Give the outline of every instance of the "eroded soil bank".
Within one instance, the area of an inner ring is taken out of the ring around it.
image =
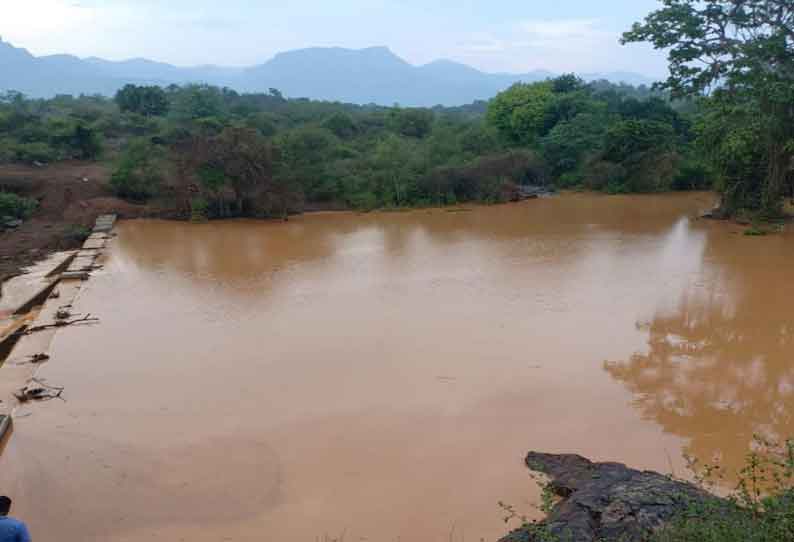
[[[573,195],[455,213],[438,210],[360,216],[346,213],[305,215],[284,223],[238,221],[198,224],[146,220],[121,222],[104,266],[84,287],[74,311],[99,316],[101,324],[65,330],[56,336],[52,359],[41,375],[65,390],[64,399],[28,407],[0,461],[0,485],[17,499],[17,513],[29,521],[37,538],[72,541],[211,540],[392,540],[496,540],[506,532],[498,500],[530,515],[539,497],[522,461],[526,449],[579,453],[595,460],[618,460],[638,468],[683,474],[682,451],[708,460],[718,453],[729,466],[740,464],[755,431],[794,434],[791,418],[782,415],[794,402],[791,344],[794,253],[790,234],[747,239],[741,227],[693,218],[714,203],[709,193],[641,197]]]
[[[100,163],[91,162],[69,161],[38,167],[22,165],[0,165],[0,190],[11,192],[38,201],[38,206],[32,216],[19,227],[0,232],[0,281],[18,275],[26,267],[40,262],[53,252],[79,248],[84,240],[84,234],[90,230],[98,216],[107,213],[116,213],[126,217],[136,217],[156,214],[155,210],[125,202],[113,196],[109,184],[110,168]]]

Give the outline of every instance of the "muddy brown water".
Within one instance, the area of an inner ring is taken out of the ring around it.
[[[737,466],[756,431],[772,436],[794,435],[794,309],[794,238],[789,234],[757,238],[743,237],[739,226],[693,219],[714,202],[710,194],[624,197],[576,195],[456,212],[437,210],[400,213],[307,215],[284,223],[241,221],[201,224],[154,221],[122,222],[103,270],[87,283],[74,310],[100,316],[100,325],[64,329],[55,339],[53,360],[40,372],[50,383],[66,387],[66,400],[24,407],[0,462],[0,487],[16,499],[16,514],[28,520],[36,539],[68,541],[318,541],[464,541],[493,540],[506,531],[500,500],[530,515],[539,495],[521,461],[526,450],[577,452],[597,459],[623,461],[637,467],[684,474],[683,452]]]

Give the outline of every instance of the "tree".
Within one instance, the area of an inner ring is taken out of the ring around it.
[[[668,49],[670,76],[662,86],[677,96],[712,94],[718,100],[736,103],[756,102],[762,120],[760,142],[763,148],[765,173],[756,189],[759,194],[760,208],[767,215],[779,214],[781,195],[791,187],[794,150],[794,3],[790,0],[661,0],[664,7],[650,14],[643,23],[637,23],[623,37],[623,42],[650,42],[658,49]]]
[[[322,126],[342,139],[346,139],[351,138],[356,135],[358,128],[350,115],[343,113],[335,113],[323,122]]]
[[[570,120],[558,123],[542,140],[542,146],[544,155],[548,161],[553,173],[559,175],[576,170],[587,155],[595,153],[603,143],[605,130],[607,129],[607,118],[603,115],[596,115],[589,113],[582,113]]]
[[[376,146],[372,159],[372,163],[380,181],[384,201],[397,206],[405,205],[411,201],[411,194],[416,188],[417,177],[415,159],[416,154],[414,147],[409,140],[390,134]]]
[[[535,142],[544,130],[547,108],[554,98],[553,83],[547,82],[527,84],[523,83],[516,83],[506,90],[498,94],[491,102],[488,109],[487,116],[489,123],[495,127],[507,142],[514,144],[529,145]]]
[[[646,192],[668,190],[675,174],[677,159],[675,152],[675,133],[670,125],[658,121],[626,119],[613,124],[605,133],[601,160],[614,165],[612,171],[621,171],[623,175],[617,174],[607,181],[605,188],[611,192]]]
[[[111,177],[110,183],[117,195],[123,198],[135,201],[145,201],[159,194],[163,179],[161,172],[164,155],[163,149],[142,138],[131,140],[121,154],[115,169]]]
[[[173,93],[174,107],[179,116],[183,118],[193,120],[203,118],[214,117],[220,115],[223,109],[224,100],[224,96],[222,92],[219,88],[207,85],[193,84],[182,87],[177,87]]]
[[[125,112],[131,112],[147,116],[161,116],[167,113],[169,106],[167,95],[163,89],[157,86],[137,86],[132,84],[128,84],[116,93],[115,100],[120,109]]]
[[[323,128],[308,126],[280,134],[276,141],[279,157],[277,168],[279,178],[287,180],[294,184],[302,186],[308,197],[322,201],[330,200],[335,196],[336,188],[331,177],[326,175],[330,155],[333,150],[338,147],[338,140],[332,133]]]
[[[102,142],[100,137],[96,130],[86,126],[82,123],[77,123],[74,128],[71,144],[76,153],[76,157],[83,160],[96,159],[102,152]]]
[[[226,128],[219,135],[211,137],[198,136],[193,142],[189,159],[203,185],[215,196],[218,202],[221,216],[228,214],[223,199],[223,190],[227,186],[233,191],[237,215],[252,214],[254,200],[282,195],[279,187],[273,176],[274,162],[273,150],[268,140],[251,128]]]
[[[404,109],[396,108],[391,111],[389,120],[392,128],[397,133],[404,136],[418,138],[423,138],[429,134],[431,130],[434,117],[432,110],[417,108],[412,108]]]
[[[568,73],[557,77],[557,78],[552,79],[552,89],[554,93],[567,93],[582,90],[585,86],[584,81],[573,73]]]

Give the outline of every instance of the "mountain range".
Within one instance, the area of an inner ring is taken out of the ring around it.
[[[15,90],[32,97],[50,97],[60,94],[101,94],[110,96],[127,83],[166,86],[170,84],[203,83],[229,87],[241,92],[264,92],[271,88],[278,89],[286,96],[364,104],[423,106],[443,105],[452,106],[488,99],[517,81],[531,82],[543,80],[555,74],[540,70],[520,74],[486,73],[466,65],[448,60],[440,60],[418,66],[410,64],[385,47],[373,47],[356,50],[336,47],[302,49],[279,53],[263,64],[244,68],[233,68],[213,66],[179,67],[146,59],[111,61],[93,57],[81,58],[70,55],[35,56],[0,39],[0,91]],[[600,74],[580,74],[584,80],[606,79],[616,83],[622,82],[634,85],[650,85],[654,80],[636,73],[617,72]]]

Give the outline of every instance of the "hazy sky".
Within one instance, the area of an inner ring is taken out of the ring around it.
[[[278,0],[0,0],[0,37],[36,54],[67,53],[116,59],[145,57],[181,65],[209,64],[248,65],[264,62],[279,51],[312,46],[339,46],[357,48],[384,44],[411,63],[419,64],[442,58],[457,60],[487,71],[521,72],[536,69],[582,72],[628,70],[653,76],[665,74],[664,56],[643,45],[619,46],[619,34],[660,4],[657,0]]]

